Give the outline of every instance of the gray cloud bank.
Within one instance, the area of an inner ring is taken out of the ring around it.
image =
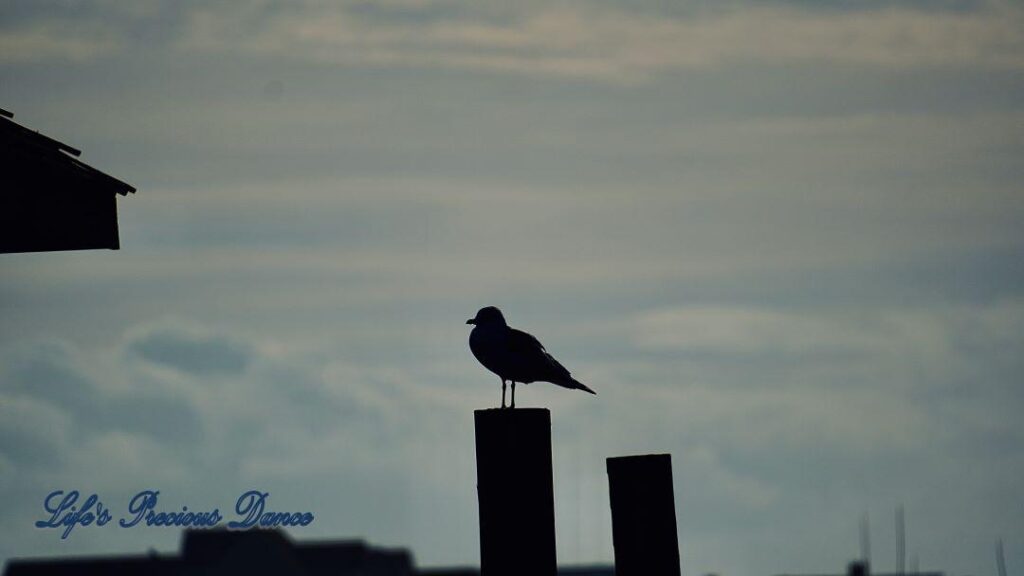
[[[560,553],[564,561],[610,560],[610,538],[602,464],[606,455],[662,450],[675,453],[683,552],[692,565],[748,573],[751,562],[777,570],[828,566],[846,558],[829,547],[807,554],[823,537],[852,551],[857,517],[865,509],[883,518],[892,503],[903,502],[913,518],[912,549],[930,566],[959,566],[965,550],[981,555],[991,543],[984,533],[964,539],[961,524],[985,525],[992,533],[1012,534],[1019,517],[1003,504],[1018,497],[1016,479],[1024,470],[1023,433],[1018,423],[1020,359],[1014,354],[1024,330],[1024,305],[1019,301],[947,310],[879,310],[874,314],[740,307],[675,307],[617,316],[580,328],[540,322],[538,332],[579,374],[600,387],[600,402],[586,402],[536,384],[523,391],[522,399],[554,409]],[[339,341],[319,347],[249,340],[246,366],[211,372],[209,358],[179,352],[224,341],[227,360],[247,338],[179,321],[163,321],[129,330],[117,345],[88,350],[64,343],[19,344],[7,348],[3,365],[4,440],[0,460],[10,474],[1,489],[11,505],[0,519],[6,538],[4,555],[174,548],[176,535],[156,529],[114,535],[79,529],[66,543],[26,528],[40,513],[42,491],[75,487],[99,492],[116,503],[145,486],[156,486],[176,502],[228,506],[235,492],[257,486],[272,492],[278,501],[315,510],[319,521],[300,536],[365,536],[380,542],[412,546],[424,564],[475,562],[475,515],[470,411],[495,402],[498,386],[467,360],[459,321],[438,329],[445,313],[429,312],[419,318],[408,316],[392,329],[423,335],[433,331],[451,342],[436,347],[416,338],[389,340],[402,357],[344,359],[360,334],[338,332]],[[741,560],[727,552],[735,545],[751,551]],[[875,545],[878,559],[891,554],[884,542]],[[448,525],[443,540],[428,526]]]
[[[239,53],[363,67],[446,68],[508,73],[559,75],[617,81],[635,81],[661,72],[734,63],[826,62],[901,68],[928,66],[984,67],[1019,70],[1024,66],[1024,45],[1019,34],[1024,16],[1018,4],[1006,1],[963,3],[959,10],[937,3],[849,3],[865,9],[807,11],[807,3],[724,3],[718,5],[641,3],[628,9],[616,3],[517,3],[515,7],[493,2],[465,4],[447,2],[330,3],[313,0],[293,3],[253,2],[244,4],[159,2],[95,4],[44,13],[18,2],[6,10],[19,25],[0,33],[5,60],[12,63],[54,60],[88,61],[115,53],[143,33],[155,42],[182,53]]]

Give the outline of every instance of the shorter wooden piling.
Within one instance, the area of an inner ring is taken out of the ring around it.
[[[680,567],[670,453],[650,455],[607,458],[607,468],[612,518],[616,576],[680,576]]]

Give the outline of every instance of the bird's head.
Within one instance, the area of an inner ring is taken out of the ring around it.
[[[506,322],[500,310],[496,307],[492,306],[488,306],[479,310],[474,318],[466,321],[467,324],[482,325],[492,325],[507,326]]]

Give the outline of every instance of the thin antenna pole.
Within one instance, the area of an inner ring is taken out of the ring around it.
[[[1006,572],[1004,555],[1003,544],[1002,539],[998,539],[996,545],[996,557],[998,572],[999,576],[1006,576]]]
[[[905,558],[906,554],[905,547],[905,536],[904,509],[902,504],[896,507],[895,516],[896,542],[896,549],[897,559],[896,572],[901,576],[905,574]]]
[[[868,513],[866,510],[861,517],[860,526],[860,537],[861,559],[866,566],[870,566],[871,560],[869,521]]]

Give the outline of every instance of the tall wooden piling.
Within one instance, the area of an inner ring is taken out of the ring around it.
[[[612,518],[616,576],[680,576],[680,568],[670,454],[651,455],[607,458],[607,468]]]
[[[555,541],[550,412],[546,409],[492,409],[475,411],[477,474],[480,528],[481,576],[555,576],[557,570]]]

